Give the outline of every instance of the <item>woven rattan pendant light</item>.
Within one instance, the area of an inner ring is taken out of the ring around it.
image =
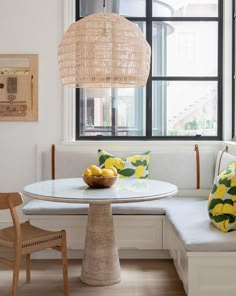
[[[150,60],[151,50],[149,45],[145,39],[143,34],[137,25],[129,21],[123,17],[113,13],[94,13],[70,25],[63,38],[58,49],[58,55],[59,69],[62,81],[64,85],[80,88],[126,87],[145,86],[150,70]]]

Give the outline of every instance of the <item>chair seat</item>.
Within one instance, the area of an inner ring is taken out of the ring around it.
[[[46,248],[48,244],[48,247],[55,246],[55,241],[58,240],[58,245],[61,245],[61,240],[62,236],[61,231],[50,231],[42,229],[39,228],[32,225],[27,221],[27,222],[20,224],[22,235],[22,250],[24,254],[27,248],[38,249]],[[15,237],[15,230],[14,226],[3,229],[1,230],[0,231],[0,245],[13,248],[14,247]]]

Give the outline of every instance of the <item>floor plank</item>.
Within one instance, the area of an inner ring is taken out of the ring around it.
[[[81,296],[132,296],[186,296],[181,282],[178,276],[171,260],[121,260],[122,279],[120,283],[112,286],[98,287],[89,286],[80,282],[79,277],[81,269],[81,260],[69,260],[69,274],[70,296],[80,295]],[[25,272],[22,270],[20,274],[20,279],[19,283],[18,296],[58,296],[63,295],[63,287],[61,266],[59,260],[32,260],[31,275],[31,284],[25,284]],[[11,293],[11,288],[12,272],[10,268],[1,264],[0,267],[0,296],[9,296]]]

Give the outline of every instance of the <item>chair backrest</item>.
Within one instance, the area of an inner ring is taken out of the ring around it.
[[[15,248],[17,248],[19,250],[21,248],[21,244],[22,238],[21,229],[18,216],[15,208],[23,203],[23,199],[21,194],[17,192],[13,192],[11,193],[0,193],[0,210],[9,209],[11,214],[15,231]]]
[[[14,192],[10,193],[0,193],[0,209],[8,209],[13,208],[22,204],[23,202],[23,200],[21,194],[17,192]]]

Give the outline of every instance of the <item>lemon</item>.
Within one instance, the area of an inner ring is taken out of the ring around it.
[[[220,184],[217,189],[215,193],[215,198],[221,198],[227,193],[227,189],[225,185],[224,184]]]
[[[92,173],[90,169],[88,168],[85,169],[83,174],[85,175],[83,176],[92,176]]]
[[[136,178],[140,178],[144,176],[145,171],[145,167],[143,166],[138,166],[135,171],[135,174]]]
[[[123,169],[125,165],[125,164],[124,160],[123,160],[119,158],[107,158],[104,164],[105,166],[105,168],[109,168],[109,169],[114,166],[115,167],[119,169]]]
[[[102,171],[102,176],[105,177],[113,177],[114,176],[113,171],[114,170],[103,168]]]
[[[100,167],[99,169],[99,167],[95,165],[90,165],[88,169],[90,170],[92,175],[95,176],[101,176],[102,175],[102,171]]]
[[[113,171],[113,175],[116,176],[117,176],[117,170],[113,165],[112,167],[108,168]]]
[[[232,188],[234,186],[236,186],[236,176],[233,176],[231,180],[231,184]]]

